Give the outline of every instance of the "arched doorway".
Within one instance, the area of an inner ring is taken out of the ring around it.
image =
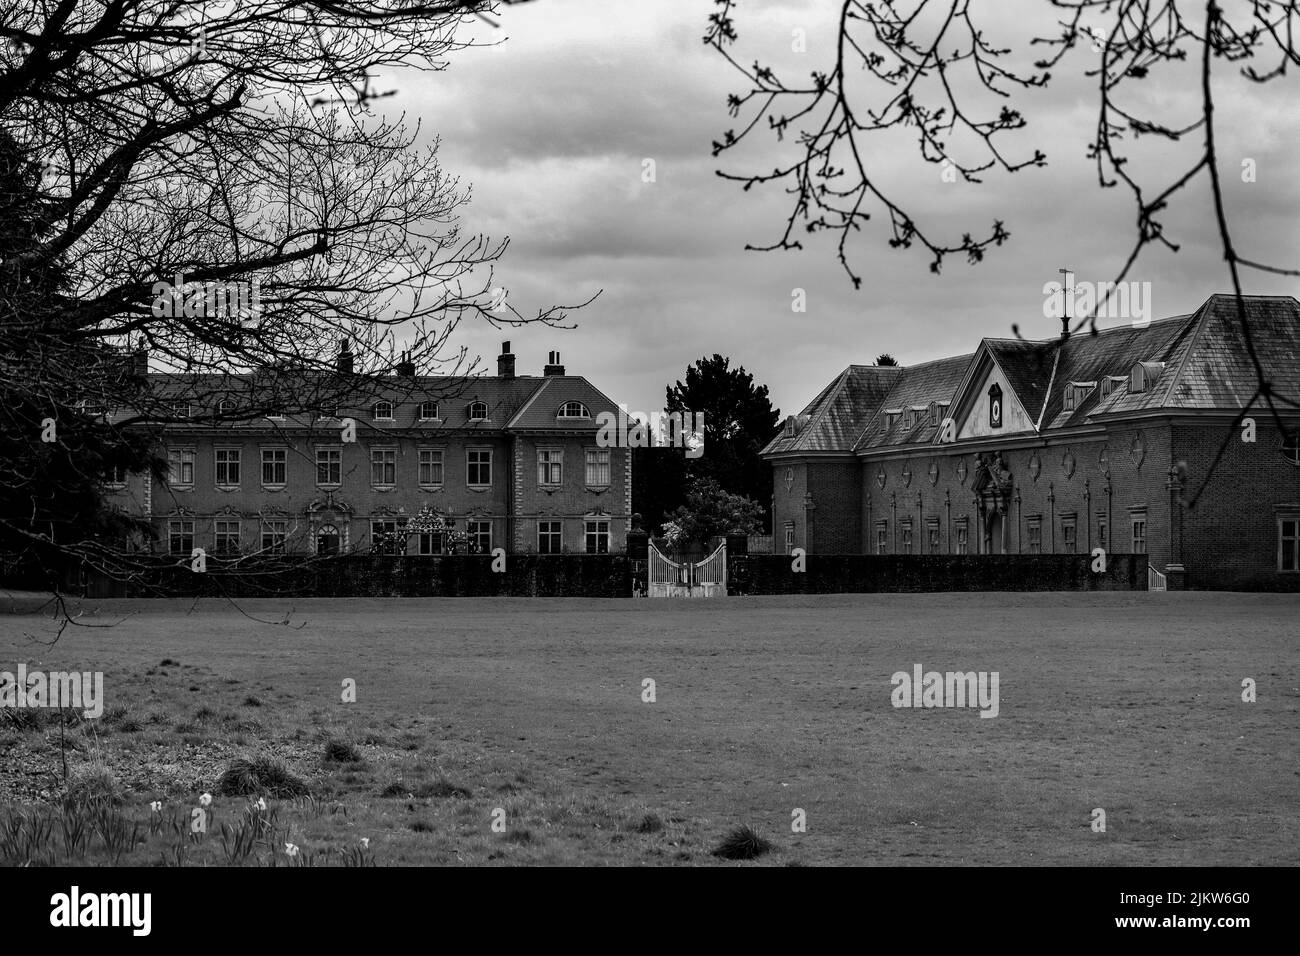
[[[320,526],[316,533],[316,551],[319,556],[334,556],[340,554],[341,540],[338,528],[333,523]]]

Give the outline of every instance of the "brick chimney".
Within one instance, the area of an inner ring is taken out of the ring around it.
[[[397,365],[395,371],[398,376],[414,377],[416,373],[415,363],[410,359],[410,351],[403,351],[401,359]]]
[[[147,377],[149,370],[149,360],[150,354],[148,349],[141,343],[131,355],[131,371],[133,375],[143,378]]]
[[[549,362],[544,368],[543,374],[546,376],[561,376],[565,375],[565,367],[560,364],[561,357],[559,351],[549,351]]]
[[[511,378],[515,377],[515,356],[510,350],[510,342],[505,340],[502,344],[502,350],[497,359],[498,376],[502,377]]]
[[[336,365],[338,372],[345,374],[352,374],[354,370],[354,358],[351,348],[349,339],[345,338],[340,340],[340,347]]]

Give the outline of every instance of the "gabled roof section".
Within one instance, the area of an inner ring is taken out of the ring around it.
[[[895,382],[906,370],[892,366],[870,366],[854,365],[847,368],[821,391],[796,419],[803,424],[792,438],[786,435],[784,426],[762,451],[762,455],[803,451],[814,452],[850,452],[863,426],[875,413]]]
[[[973,355],[967,354],[904,368],[893,387],[860,433],[853,448],[860,450],[934,441],[941,425],[932,424],[928,412],[929,404],[951,402],[958,386],[964,377]],[[910,408],[927,408],[927,414],[916,413],[911,429],[906,427],[904,417],[890,423],[881,412],[885,409],[905,409]]]
[[[1042,342],[1013,339],[985,339],[984,343],[994,361],[1002,371],[1031,423],[1041,422],[1044,405],[1054,382],[1063,380],[1057,370],[1057,353],[1060,344],[1058,340]]]

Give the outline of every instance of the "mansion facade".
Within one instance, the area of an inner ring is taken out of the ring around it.
[[[603,553],[624,551],[631,509],[631,455],[626,448],[598,447],[596,417],[618,407],[581,376],[568,375],[553,351],[542,375],[517,375],[508,341],[498,359],[496,376],[458,377],[420,376],[404,361],[392,376],[352,376],[352,354],[342,343],[337,372],[352,383],[347,401],[299,414],[240,414],[256,385],[245,375],[214,376],[199,389],[187,378],[184,400],[166,423],[155,425],[169,467],[166,480],[121,473],[109,487],[109,502],[129,513],[148,518],[155,532],[153,549],[188,558],[195,547],[222,556],[272,552],[330,554],[363,551],[425,555],[464,553]],[[148,372],[151,392],[167,394],[169,376]]]
[[[1281,430],[1261,398],[1252,347],[1273,395],[1300,401],[1300,303],[1290,296],[1247,296],[1243,330],[1233,295],[1213,295],[1196,312],[1148,323],[1038,341],[984,338],[975,352],[909,367],[849,366],[768,444],[762,453],[774,469],[773,530],[776,545],[813,554],[958,554],[1142,552],[1173,588],[1300,590],[1300,412],[1280,401]]]

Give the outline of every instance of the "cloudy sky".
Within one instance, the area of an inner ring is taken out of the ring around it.
[[[642,411],[662,407],[664,389],[696,358],[722,352],[766,384],[783,415],[797,411],[840,369],[890,351],[905,365],[973,350],[982,336],[1052,336],[1060,324],[1044,316],[1042,287],[1069,266],[1080,281],[1104,281],[1116,275],[1134,239],[1133,196],[1122,189],[1101,190],[1085,150],[1096,121],[1095,53],[1080,49],[1059,66],[1047,87],[1012,100],[1031,120],[1027,131],[1005,141],[1012,157],[1047,152],[1048,167],[988,176],[982,186],[943,182],[940,168],[920,162],[914,140],[896,137],[871,142],[867,159],[883,183],[925,228],[950,241],[1003,219],[1012,239],[975,267],[954,256],[936,277],[923,250],[890,249],[880,208],[848,252],[864,283],[856,291],[836,261],[832,236],[806,237],[803,252],[747,252],[744,244],[772,242],[789,212],[788,198],[775,188],[745,192],[715,171],[765,172],[794,155],[761,128],[745,150],[714,159],[709,144],[738,122],[727,114],[726,95],[745,90],[742,78],[702,41],[710,0],[538,0],[501,10],[499,30],[480,25],[471,34],[496,45],[457,53],[442,73],[407,73],[383,111],[421,121],[424,137],[440,135],[443,166],[473,185],[465,228],[512,240],[494,283],[508,288],[511,303],[523,313],[601,293],[595,303],[574,314],[575,331],[531,326],[502,332],[479,322],[461,326],[457,341],[492,364],[502,339],[511,339],[521,372],[539,373],[549,349],[559,349],[570,372],[585,375],[610,396]],[[1295,268],[1299,193],[1292,158],[1300,141],[1293,121],[1294,83],[1251,86],[1225,70],[1216,88],[1217,134],[1230,220],[1243,256]],[[1175,203],[1164,220],[1179,253],[1148,247],[1132,278],[1151,283],[1155,318],[1187,312],[1229,285],[1203,174]],[[792,79],[830,66],[837,3],[750,1],[739,6],[739,61],[774,60]],[[1200,101],[1195,76],[1159,73],[1129,88],[1122,103],[1173,122],[1194,120]],[[1054,33],[1048,0],[973,2],[993,42],[1018,47],[1033,33]],[[1133,163],[1157,193],[1175,170],[1195,162],[1201,134],[1192,133],[1181,146],[1140,153]],[[1296,294],[1296,280],[1246,272],[1247,292]],[[1242,183],[1241,160],[1254,160],[1256,182]],[[806,295],[806,312],[791,311],[796,288]],[[642,182],[646,160],[654,160],[654,182]],[[804,31],[806,52],[794,51],[796,30]],[[861,92],[868,100],[879,92],[864,78]]]

